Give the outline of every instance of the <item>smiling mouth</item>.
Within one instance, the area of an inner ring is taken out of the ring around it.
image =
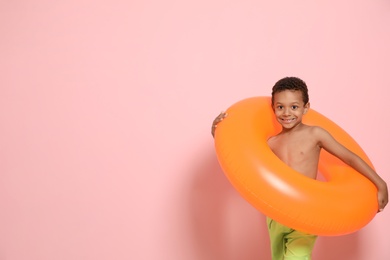
[[[285,123],[291,123],[291,122],[295,121],[295,118],[285,119],[282,118],[281,120]]]

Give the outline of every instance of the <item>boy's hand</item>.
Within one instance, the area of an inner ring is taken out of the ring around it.
[[[388,191],[386,183],[383,188],[378,189],[378,200],[379,212],[382,212],[387,204],[388,202]]]
[[[212,136],[214,137],[215,131],[216,128],[218,123],[222,121],[227,115],[227,113],[223,111],[214,119],[214,120],[212,124],[211,131]]]

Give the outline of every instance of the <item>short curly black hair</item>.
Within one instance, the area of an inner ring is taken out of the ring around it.
[[[306,105],[309,101],[308,89],[306,83],[302,80],[300,78],[294,77],[285,77],[276,82],[272,89],[272,103],[273,105],[274,98],[274,94],[287,90],[292,90],[301,91],[304,104]]]

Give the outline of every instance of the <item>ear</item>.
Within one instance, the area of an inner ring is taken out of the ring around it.
[[[310,102],[309,102],[304,106],[304,110],[303,114],[305,114],[309,111],[310,107]]]

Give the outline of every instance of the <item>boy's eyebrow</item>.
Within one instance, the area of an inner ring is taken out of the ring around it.
[[[298,104],[301,102],[297,101],[295,101],[290,103],[288,104]],[[283,104],[285,103],[278,102],[273,103],[276,104]]]

